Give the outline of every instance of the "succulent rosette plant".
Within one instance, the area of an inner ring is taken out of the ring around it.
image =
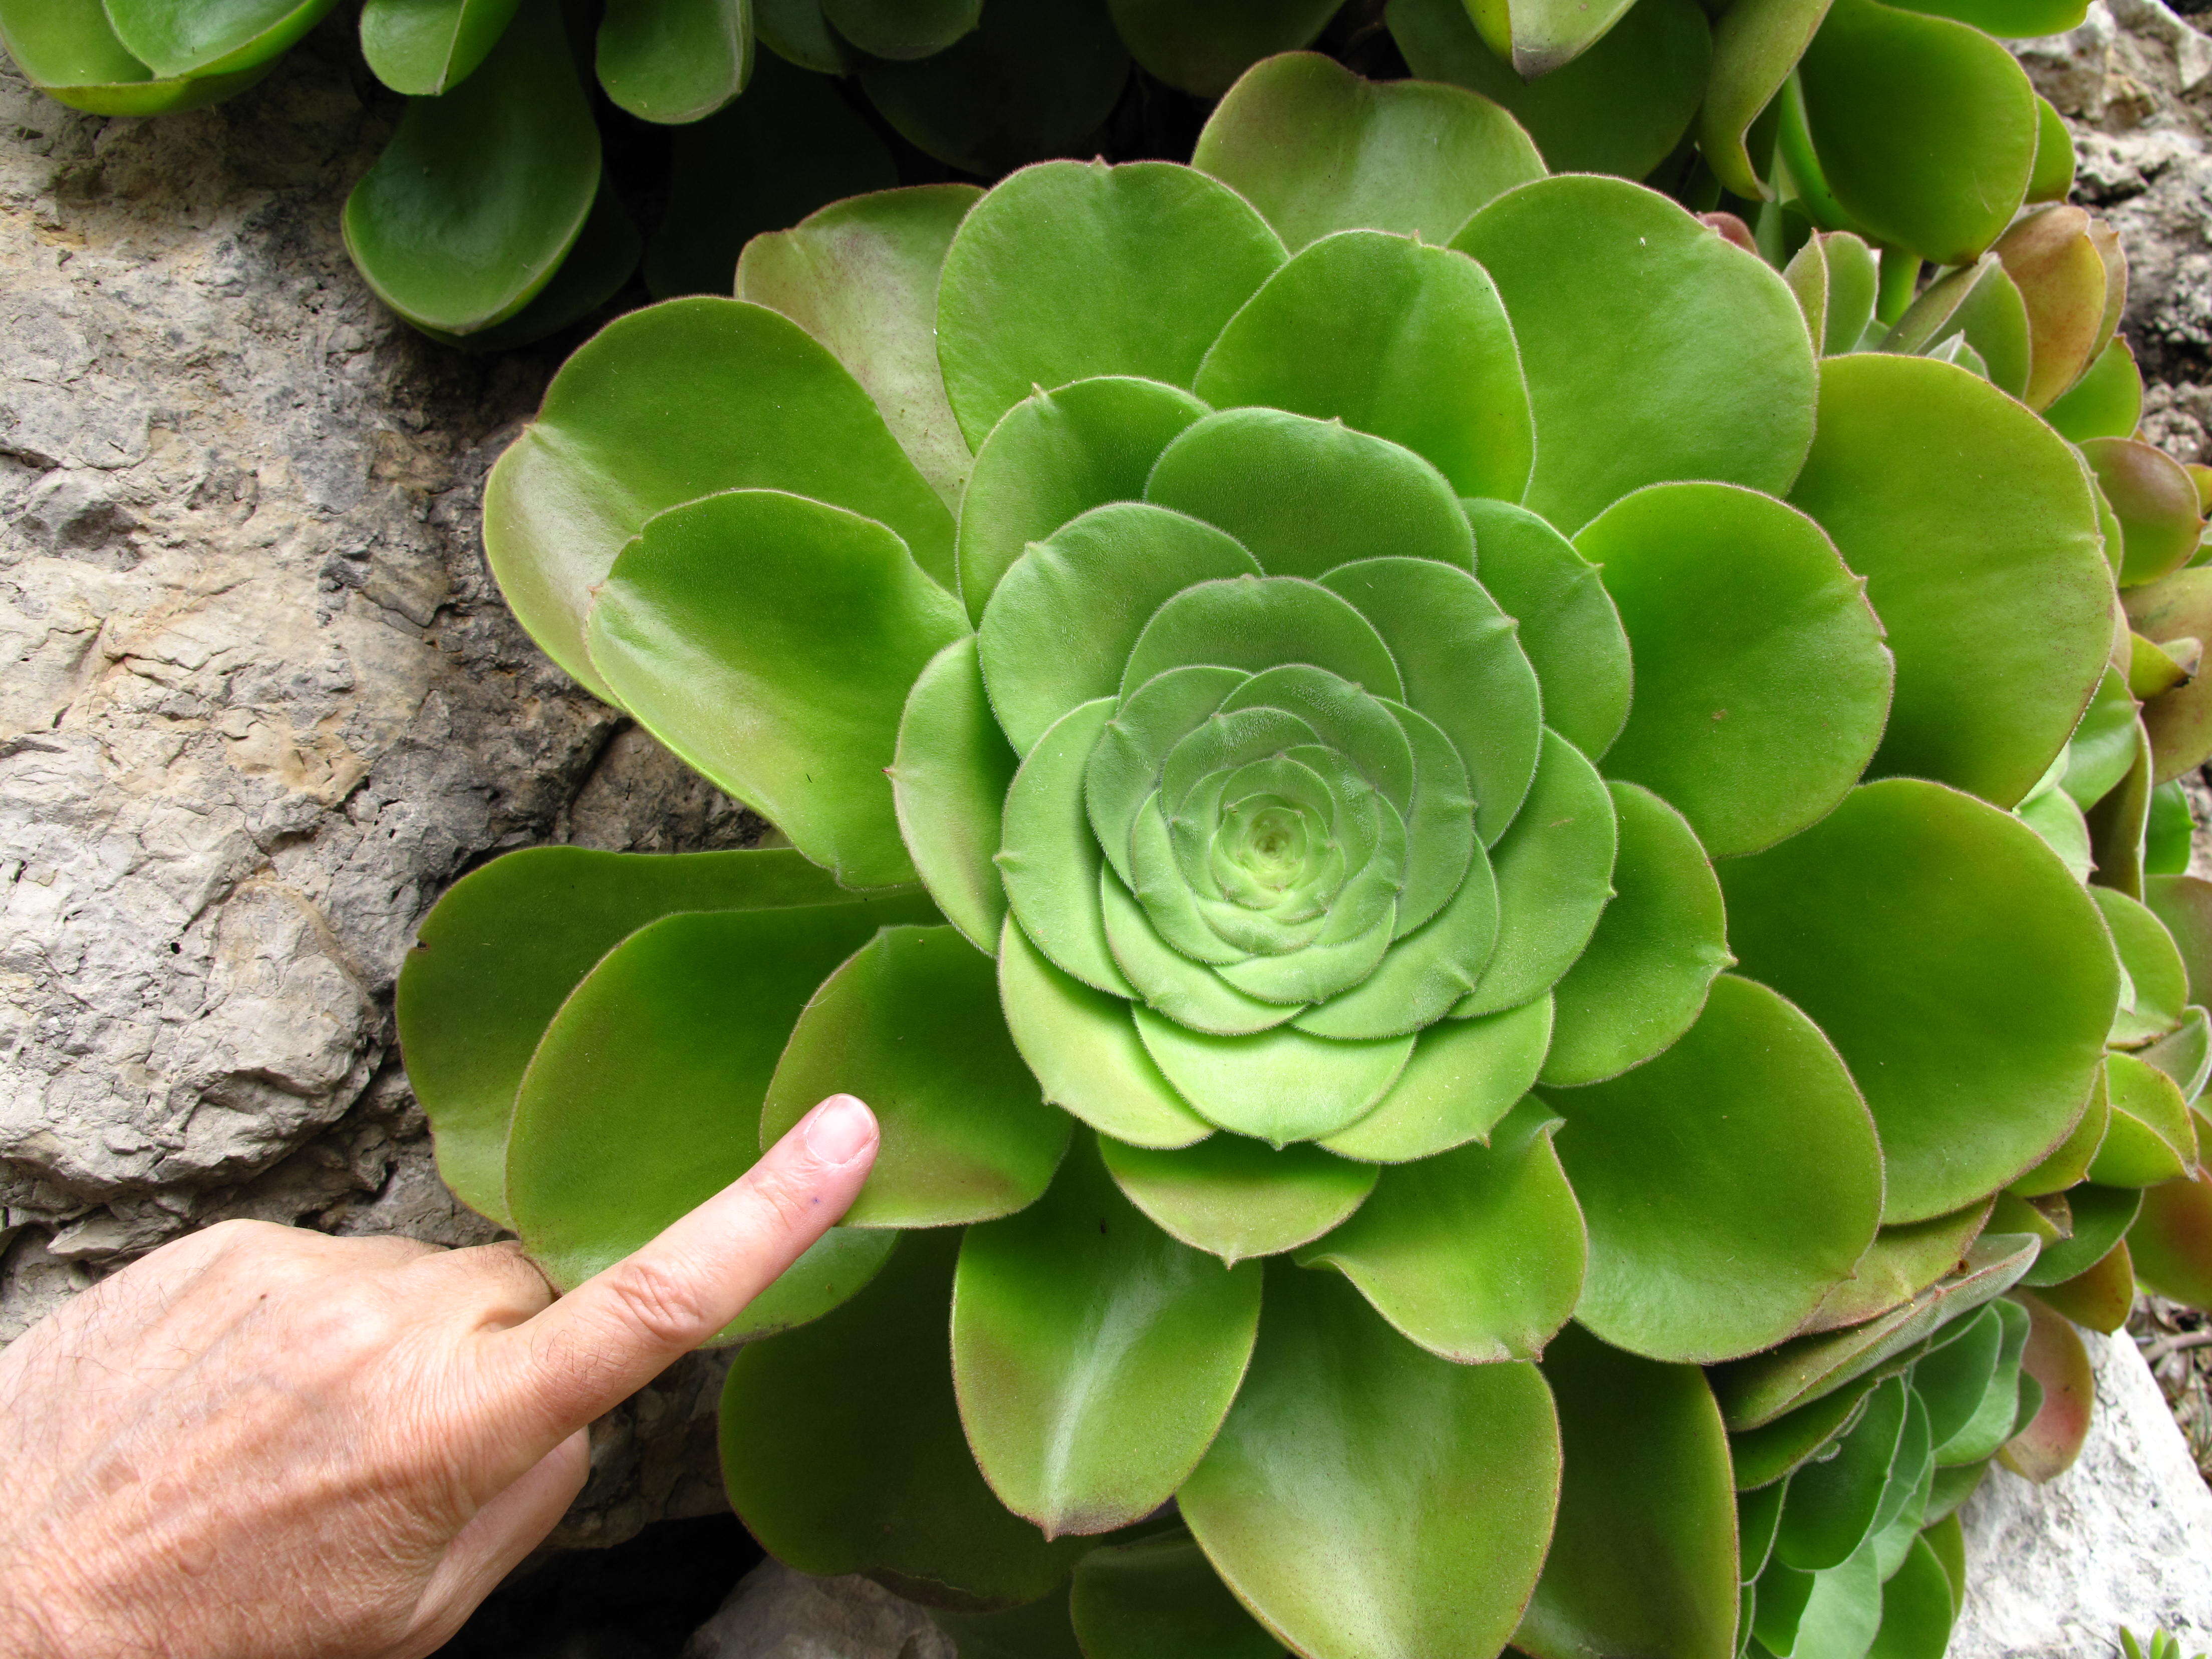
[[[1261,64],[1223,100],[1189,166],[1044,163],[985,191],[944,185],[860,196],[746,247],[734,297],[677,300],[618,319],[571,358],[487,487],[486,546],[515,613],[555,660],[775,826],[787,847],[665,857],[535,848],[495,860],[439,902],[400,981],[401,1034],[448,1184],[573,1285],[733,1177],[825,1093],[860,1093],[883,1122],[882,1155],[854,1211],[734,1328],[723,1452],[735,1507],[769,1550],[810,1572],[864,1571],[951,1611],[969,1653],[1376,1655],[1811,1652],[1833,1608],[1938,1648],[1951,1618],[1941,1517],[2033,1408],[2021,1309],[1989,1310],[2061,1230],[2008,1188],[2077,1144],[2100,1100],[2124,983],[2112,913],[2018,808],[2066,764],[2116,648],[2115,519],[2080,452],[1993,379],[1997,328],[1972,317],[1875,352],[1874,254],[1848,237],[1817,239],[1786,277],[1661,195],[1620,178],[1553,175],[1503,110],[1455,87],[1366,82],[1301,53]],[[2103,286],[2071,380],[2110,339]]]

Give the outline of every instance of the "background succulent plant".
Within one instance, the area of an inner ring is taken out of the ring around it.
[[[1048,155],[1186,155],[1199,111],[1258,58],[1319,39],[1362,64],[1394,73],[1393,40],[1418,74],[1481,91],[1522,118],[1552,167],[1647,177],[1695,209],[1741,213],[1778,264],[1813,227],[1852,229],[1891,249],[1890,292],[1908,298],[1920,258],[1960,264],[1985,250],[2023,202],[2063,198],[2073,164],[2064,127],[1990,33],[2042,34],[2080,21],[2080,5],[2012,0],[1928,13],[1866,0],[1742,0],[1712,16],[1692,0],[1583,5],[1470,6],[1461,0],[1393,0],[1388,9],[1316,0],[944,0],[921,7],[853,0],[365,0],[359,33],[369,69],[410,102],[388,149],[352,195],[343,221],[349,250],[378,295],[410,322],[447,342],[503,348],[563,328],[603,307],[642,269],[651,295],[726,291],[742,242],[846,196],[957,173],[987,179]],[[210,103],[250,86],[332,7],[323,0],[0,0],[0,38],[33,81],[64,101],[101,113],[152,114]]]
[[[489,484],[486,542],[509,602],[555,659],[779,827],[788,849],[656,858],[539,848],[494,862],[441,902],[401,981],[402,1034],[449,1183],[574,1283],[731,1178],[821,1093],[852,1088],[878,1109],[884,1153],[854,1212],[738,1328],[724,1447],[737,1508],[771,1550],[811,1571],[865,1571],[953,1610],[966,1651],[1251,1652],[1824,1653],[1802,1632],[1948,1629],[1942,1520],[2001,1445],[2063,1455],[2064,1425],[2037,1403],[2026,1275],[2079,1306],[2147,1186],[2199,1193],[2187,1081],[2159,1090],[2206,1029],[2167,929],[2136,902],[2154,774],[2114,589],[2155,514],[2118,507],[2130,366],[2110,344],[2121,264],[2086,216],[2056,209],[1879,322],[1876,255],[1849,234],[1810,239],[1782,274],[1662,196],[1619,179],[1554,176],[1496,105],[1445,85],[1365,83],[1317,56],[1264,62],[1225,97],[1188,167],[1048,163],[1006,181],[863,195],[746,247],[734,299],[681,299],[618,320],[573,357]],[[2191,555],[2174,519],[2145,579]]]

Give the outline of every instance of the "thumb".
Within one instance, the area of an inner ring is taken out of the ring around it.
[[[872,1167],[879,1137],[876,1119],[861,1100],[842,1093],[825,1099],[775,1144],[744,1176],[671,1225],[633,1255],[609,1267],[526,1322],[487,1340],[511,1351],[494,1357],[490,1367],[530,1426],[508,1451],[526,1468],[730,1322],[845,1213]]]

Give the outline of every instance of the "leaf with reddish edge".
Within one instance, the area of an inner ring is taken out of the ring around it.
[[[2030,1332],[2022,1359],[2023,1370],[2042,1389],[2042,1404],[2031,1421],[2006,1443],[1998,1456],[2008,1468],[2041,1486],[2072,1467],[2087,1435],[2095,1404],[2094,1377],[2087,1353],[2074,1325],[2033,1294],[2016,1293],[2031,1315]]]

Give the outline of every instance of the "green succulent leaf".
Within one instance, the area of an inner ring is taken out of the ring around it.
[[[1741,1492],[1778,1492],[1795,1471],[1829,1449],[1856,1423],[1881,1377],[1868,1376],[1857,1379],[1791,1411],[1769,1423],[1731,1436],[1730,1447],[1735,1481]],[[1757,1577],[1748,1548],[1742,1566],[1748,1578]]]
[[[1894,1376],[1874,1389],[1855,1426],[1842,1437],[1835,1455],[1805,1464],[1793,1474],[1775,1546],[1776,1559],[1802,1571],[1820,1571],[1843,1565],[1870,1536],[1904,1435],[1910,1395],[1905,1377]]]
[[[1714,980],[1735,960],[1727,951],[1725,907],[1711,862],[1686,821],[1667,803],[1636,784],[1609,783],[1619,830],[1619,848],[1611,878],[1616,894],[1603,911],[1585,949],[1554,989],[1557,1018],[1542,1079],[1552,1086],[1586,1084],[1619,1074],[1672,1045],[1695,1021]]]
[[[2111,643],[2111,585],[2100,550],[2094,500],[2072,450],[2017,403],[1969,372],[1924,359],[1867,352],[1822,362],[1819,433],[1789,499],[1823,526],[1851,568],[1863,574],[1897,664],[1890,723],[1872,769],[1947,781],[2008,808],[2027,794],[2059,754],[2102,674]]]
[[[1586,1656],[1628,1653],[1674,1656],[1675,1659],[1734,1659],[1738,1553],[1736,1508],[1727,1440],[1714,1398],[1694,1367],[1662,1364],[1610,1348],[1577,1327],[1568,1327],[1543,1358],[1542,1370],[1558,1406],[1563,1448],[1563,1476],[1559,1513],[1544,1570],[1513,1644],[1538,1659],[1586,1659]]]
[[[1582,1217],[1551,1141],[1559,1120],[1530,1097],[1498,1125],[1485,1145],[1471,1145],[1383,1170],[1373,1192],[1350,1220],[1295,1255],[1299,1267],[1334,1268],[1352,1281],[1393,1327],[1422,1348],[1462,1364],[1539,1358],[1572,1312],[1582,1284],[1585,1243]]]
[[[2039,1242],[2031,1234],[1984,1234],[1970,1249],[1958,1270],[1902,1307],[1859,1326],[1799,1337],[1766,1352],[1726,1365],[1711,1377],[1732,1433],[1757,1429],[1861,1378],[1902,1369],[1919,1346],[1940,1328],[1999,1297],[2018,1281],[2034,1261]]]
[[[1540,1097],[1566,1119],[1559,1150],[1589,1224],[1591,1262],[1577,1319],[1602,1340],[1652,1358],[1705,1363],[1767,1347],[1795,1330],[1873,1241],[1881,1202],[1881,1164],[1868,1111],[1834,1050],[1812,1021],[1763,985],[1727,975],[1716,981],[1695,1025],[1667,1052],[1618,1078],[1573,1090],[1543,1090]]]
[[[1771,497],[1728,485],[1681,483],[1646,487],[1613,504],[1578,533],[1577,550],[1599,567],[1634,649],[1637,690],[1626,727],[1607,757],[1609,772],[1651,789],[1680,811],[1714,856],[1725,857],[1766,848],[1825,817],[1855,784],[1880,744],[1888,711],[1893,667],[1878,622],[1854,576],[1816,523]]]
[[[466,78],[490,52],[516,13],[521,0],[367,0],[361,15],[360,36],[364,57],[378,78],[394,91],[414,96],[437,96]]]
[[[955,1383],[975,1458],[1002,1502],[1053,1535],[1099,1533],[1142,1519],[1169,1499],[1212,1441],[1245,1372],[1260,1317],[1262,1268],[1255,1261],[1231,1267],[1160,1232],[1129,1203],[1109,1176],[1091,1136],[1080,1137],[1046,1196],[1020,1213],[966,1231],[954,1284],[951,1342]]]
[[[819,1100],[841,1091],[858,1094],[872,1107],[881,1127],[881,1145],[872,1171],[845,1218],[848,1225],[884,1228],[928,1227],[991,1219],[1030,1206],[1045,1190],[1069,1142],[1070,1119],[1043,1103],[1000,1018],[994,965],[951,927],[900,927],[884,929],[820,985],[796,1024],[766,1093],[759,1131],[763,1150],[795,1126]]]
[[[793,227],[752,237],[737,263],[737,297],[770,307],[793,319],[832,352],[868,392],[902,449],[949,507],[957,508],[973,462],[945,398],[935,349],[935,300],[940,269],[951,238],[981,191],[957,183],[877,191],[826,207]]]
[[[1394,1164],[1426,1158],[1474,1140],[1484,1140],[1534,1083],[1544,1061],[1553,1024],[1553,999],[1540,996],[1526,1005],[1492,1014],[1442,1021],[1421,1031],[1403,1071],[1376,1107],[1349,1127],[1323,1139],[1322,1144],[1341,1157]]]
[[[1962,340],[1979,357],[1991,383],[2016,398],[2024,395],[2032,371],[2032,348],[2029,317],[2021,290],[1996,255],[1985,255],[1978,261],[1939,277],[1911,303],[1883,342],[1881,349],[1909,355],[1931,353],[1953,338]]]
[[[1232,1263],[1292,1249],[1331,1231],[1355,1211],[1375,1188],[1377,1167],[1340,1158],[1309,1145],[1290,1145],[1279,1150],[1237,1134],[1218,1134],[1203,1142],[1176,1150],[1144,1149],[1102,1136],[1099,1145],[1108,1169],[1131,1202],[1170,1237]]]
[[[753,70],[754,48],[750,0],[613,0],[601,20],[597,40],[597,72],[601,85],[615,105],[647,121],[669,125],[695,122],[721,108],[744,90]]]
[[[253,84],[276,67],[282,48],[246,67],[223,74],[160,76],[124,47],[100,0],[5,0],[0,6],[0,41],[23,75],[42,92],[69,106],[100,115],[147,116],[194,109],[222,100]]]
[[[1510,1633],[1538,1577],[1559,1492],[1559,1432],[1544,1380],[1530,1364],[1454,1366],[1381,1328],[1358,1293],[1336,1274],[1271,1267],[1258,1343],[1244,1386],[1212,1449],[1178,1495],[1183,1517],[1231,1589],[1290,1646],[1322,1659],[1380,1653],[1480,1653],[1496,1650]]]
[[[2212,675],[2201,674],[2185,683],[2150,699],[2142,714],[2154,762],[2145,778],[2145,810],[2149,784],[2165,782],[2191,772],[2212,753]],[[2134,631],[2154,642],[2212,639],[2212,569],[2198,567],[2179,571],[2156,582],[2126,591],[2122,597]]]
[[[961,1425],[955,1395],[947,1311],[961,1235],[940,1230],[898,1235],[890,1261],[861,1294],[823,1320],[744,1349],[732,1366],[722,1397],[720,1443],[724,1476],[733,1508],[750,1531],[788,1566],[823,1577],[862,1571],[924,1603],[979,1613],[1036,1601],[1058,1587],[1091,1543],[1077,1537],[1053,1540],[999,1504],[977,1468]]]
[[[1271,572],[1316,574],[1378,544],[1466,563],[1465,552],[1428,552],[1425,536],[1401,544],[1396,527],[1373,509],[1412,507],[1419,485],[1391,480],[1366,433],[1404,447],[1433,465],[1459,495],[1517,500],[1528,483],[1534,438],[1511,327],[1488,276],[1464,254],[1378,231],[1350,229],[1316,240],[1271,276],[1231,320],[1201,362],[1194,388],[1204,399],[1246,420],[1210,441],[1193,432],[1169,448],[1151,497],[1212,516],[1176,498],[1194,488],[1247,515],[1259,511],[1277,534],[1251,543]],[[1285,478],[1222,476],[1243,459],[1231,433],[1285,452],[1302,434],[1314,469]],[[1328,440],[1263,413],[1280,410],[1353,428]],[[1346,459],[1336,470],[1322,471],[1337,452]],[[1322,337],[1332,341],[1326,353],[1311,349]]]
[[[1911,0],[1905,9],[1956,20],[2002,39],[2023,39],[2066,32],[2081,26],[2086,13],[2086,0]]]
[[[1192,165],[1231,185],[1256,206],[1294,253],[1332,233],[1358,228],[1395,233],[1431,244],[1443,244],[1483,205],[1508,188],[1545,175],[1545,167],[1525,131],[1494,102],[1433,82],[1453,77],[1427,74],[1425,82],[1372,83],[1317,54],[1287,53],[1256,64],[1227,93],[1200,135]]]
[[[2142,1216],[2129,1234],[2129,1247],[2137,1278],[2157,1293],[2200,1307],[2212,1298],[2212,1175],[2200,1174],[2191,1178],[2164,1183],[2144,1192]]]
[[[1948,1648],[1955,1617],[1956,1595],[1944,1565],[1925,1540],[1915,1535],[1899,1567],[1882,1585],[1881,1619],[1868,1659],[1942,1659]]]
[[[1179,667],[1208,665],[1258,672],[1287,663],[1304,663],[1326,670],[1377,696],[1396,699],[1407,695],[1396,661],[1373,621],[1328,587],[1299,577],[1233,578],[1196,584],[1176,594],[1153,614],[1125,659],[1120,691],[1125,698],[1156,677]],[[1456,574],[1437,565],[1446,579]]]
[[[953,1639],[961,1659],[1087,1659],[1071,1622],[1072,1580],[1036,1601],[994,1613],[965,1613],[933,1608],[930,1618],[939,1629]],[[1081,1559],[1087,1562],[1103,1552],[1103,1546]]]
[[[341,222],[349,253],[377,297],[416,325],[464,335],[501,323],[520,311],[547,283],[578,240],[599,187],[600,143],[569,49],[558,6],[550,0],[529,0],[473,75],[443,97],[410,100],[392,139],[348,198]]]
[[[1452,1012],[1461,1018],[1522,1006],[1551,989],[1579,957],[1611,896],[1618,833],[1612,798],[1594,767],[1558,732],[1545,731],[1542,759],[1521,812],[1495,848],[1492,860],[1499,896],[1500,923],[1497,947],[1474,989]]]
[[[568,253],[551,277],[523,307],[501,323],[465,335],[416,325],[421,332],[442,344],[476,355],[510,350],[568,327],[605,306],[637,270],[642,243],[635,226],[603,171],[592,210]]]
[[[799,849],[856,888],[911,881],[915,869],[898,834],[889,769],[908,690],[935,654],[965,631],[957,603],[915,563],[897,536],[881,524],[836,507],[774,489],[736,489],[707,496],[648,519],[601,584],[586,629],[592,664],[624,705],[689,763],[774,821]]]
[[[1813,434],[1814,366],[1809,338],[1796,301],[1778,274],[1661,196],[1620,179],[1578,176],[1542,179],[1508,192],[1482,210],[1452,241],[1482,264],[1503,295],[1520,348],[1534,418],[1538,455],[1525,504],[1570,533],[1620,497],[1645,484],[1686,478],[1714,480],[1781,494],[1797,474]]]
[[[1130,652],[1161,605],[1194,584],[1262,574],[1260,563],[1237,538],[1183,513],[1143,502],[1124,501],[1093,508],[1029,545],[994,588],[978,629],[978,654],[997,719],[1015,748],[1024,754],[1054,721],[1080,704],[1117,692]]]
[[[975,637],[969,635],[945,647],[915,680],[900,720],[890,778],[898,828],[925,886],[946,917],[980,950],[995,956],[1007,905],[994,857],[1001,839],[1003,803],[1018,763],[992,714],[977,664]]]
[[[760,42],[782,60],[823,76],[842,76],[852,70],[852,53],[829,25],[819,0],[752,0],[756,30]]]
[[[1480,0],[1466,9],[1486,44],[1524,80],[1537,80],[1571,63],[1608,32],[1632,8],[1632,0],[1607,0],[1596,6],[1570,4],[1567,0]]]
[[[2142,413],[2143,384],[2130,344],[2124,337],[2114,337],[2077,383],[2044,410],[2045,420],[2064,436],[2078,444],[2094,438],[2128,438],[2137,429]]]
[[[871,105],[900,135],[939,161],[985,177],[1073,149],[1109,116],[1128,76],[1129,61],[1103,0],[1025,0],[985,8],[979,26],[939,53],[915,61],[864,58],[856,76]]]
[[[507,1200],[514,1225],[534,1261],[556,1285],[568,1289],[632,1252],[751,1167],[760,1146],[748,1123],[801,1007],[842,951],[848,952],[903,903],[677,914],[635,932],[580,981],[547,1028],[518,1091],[507,1149]],[[838,1229],[817,1264],[830,1278],[811,1314],[849,1294],[880,1262],[884,1253],[857,1232]],[[725,1337],[757,1334],[758,1304]],[[787,1301],[809,1287],[797,1281],[773,1293]]]
[[[1139,1005],[1133,1010],[1139,1036],[1164,1074],[1192,1108],[1216,1126],[1279,1146],[1331,1135],[1362,1118],[1383,1099],[1403,1071],[1415,1043],[1412,1036],[1363,1041],[1340,1041],[1313,1036],[1287,1026],[1243,1035],[1216,1035],[1184,1027]]]
[[[2117,1046],[2133,1048],[2167,1033],[2180,1023],[2190,998],[2186,969],[2176,942],[2155,915],[2141,902],[2113,889],[2099,886],[2088,890],[2109,928],[2124,975],[2119,1011],[2109,1040]]]
[[[397,1013],[411,1085],[433,1122],[440,1175],[458,1196],[481,1213],[506,1224],[505,1166],[508,1126],[522,1079],[545,1029],[592,968],[631,933],[675,912],[773,910],[832,906],[810,916],[833,921],[852,949],[884,922],[931,921],[927,905],[914,898],[865,899],[841,891],[828,873],[788,849],[643,856],[550,846],[508,854],[463,878],[431,910],[398,976]]]
[[[2204,527],[2195,483],[2181,465],[2153,446],[2124,436],[2089,438],[2080,445],[2101,492],[2123,527],[2123,553],[2118,574],[2121,584],[2130,586],[2155,580],[2186,565],[2195,554]]]
[[[902,60],[926,58],[942,52],[976,28],[983,13],[982,0],[819,0],[824,17],[845,40],[864,52],[882,58]]]
[[[1828,0],[1745,0],[1723,12],[1713,27],[1711,69],[1697,127],[1701,154],[1722,185],[1733,193],[1753,203],[1771,198],[1771,191],[1746,149],[1747,134],[1792,73],[1828,11]],[[1846,341],[1835,349],[1849,349]]]
[[[1881,295],[1881,270],[1874,252],[1862,239],[1847,232],[1814,232],[1788,264],[1784,274],[1806,315],[1818,356],[1841,356],[1858,349],[1875,324],[1875,312]]]
[[[1857,224],[1881,242],[1896,244],[1939,264],[1966,264],[1997,239],[2026,196],[2033,171],[2040,123],[2036,99],[2024,71],[2002,45],[1974,27],[1869,0],[1835,0],[1798,66],[1807,125],[1826,185]]]
[[[1854,1269],[1851,1278],[1831,1291],[1802,1328],[1808,1333],[1858,1324],[1910,1301],[1953,1269],[1990,1222],[1993,1200],[1984,1198],[1953,1212],[1919,1222],[1884,1227]]]
[[[1734,946],[1745,971],[1775,987],[1817,1020],[1850,1066],[1880,1127],[1887,1183],[1884,1220],[1905,1223],[1952,1212],[2027,1170],[2066,1135],[2087,1098],[2118,998],[2118,972],[2094,902],[2027,827],[1967,796],[1920,780],[1893,779],[1857,789],[1823,823],[1767,852],[1722,867]],[[2002,1115],[1984,1109],[1991,1097],[2008,1103]]]
[[[2163,1072],[2125,1053],[2108,1056],[2106,1067],[2111,1098],[2111,1116],[2104,1139],[2087,1170],[2090,1180],[2107,1188],[2145,1188],[2185,1177],[2197,1170],[2199,1148],[2192,1115],[2176,1084]],[[2069,1259],[2078,1272],[2095,1261],[2095,1253]]]
[[[1084,770],[1115,712],[1115,699],[1103,696],[1072,710],[1041,737],[1026,755],[1005,799],[1003,843],[996,857],[1010,910],[1022,929],[1052,964],[1089,986],[1125,999],[1136,995],[1109,946],[1100,895],[1103,861],[1085,811]]]
[[[599,695],[611,695],[585,653],[584,619],[617,557],[653,514],[726,489],[784,489],[888,526],[933,577],[951,581],[951,521],[939,498],[901,452],[865,392],[822,346],[793,323],[763,307],[702,296],[671,301],[618,319],[574,354],[554,379],[538,416],[494,468],[486,487],[486,550],[505,597],[526,627],[560,665]]]
[[[1761,1574],[1771,1558],[1772,1545],[1786,1492],[1786,1482],[1778,1480],[1738,1495],[1738,1527],[1740,1544],[1740,1581],[1747,1591]],[[1739,1638],[1748,1627],[1751,1610],[1747,1595],[1741,1605],[1738,1620]]]
[[[1055,968],[1010,918],[1000,949],[1000,996],[1010,1033],[1048,1099],[1109,1136],[1141,1146],[1164,1148],[1188,1146],[1212,1133],[1212,1127],[1187,1107],[1143,1048],[1125,1000],[1090,986]]]
[[[1931,1448],[1941,1449],[1970,1424],[1997,1376],[2009,1328],[2000,1308],[2006,1304],[1988,1305],[1964,1322],[1963,1331],[1915,1364],[1911,1373],[1911,1387],[1928,1413]]]
[[[1596,569],[1565,538],[1534,514],[1504,501],[1475,499],[1461,502],[1476,536],[1477,573],[1482,584],[1517,625],[1516,640],[1539,678],[1545,722],[1593,762],[1601,760],[1627,720],[1633,676],[1629,644],[1617,609]]]
[[[1703,9],[1692,0],[1641,0],[1573,62],[1528,80],[1483,39],[1461,0],[1391,0],[1387,13],[1389,29],[1417,76],[1469,88],[1503,106],[1522,125],[1553,171],[1644,177],[1674,151],[1698,110],[1713,50],[1713,37]]]
[[[997,583],[1029,546],[1093,507],[1140,499],[1158,454],[1173,438],[1209,411],[1207,406],[1183,390],[1139,378],[1109,376],[1080,380],[1027,397],[1002,416],[979,448],[960,509],[957,549],[960,591],[972,618],[979,621]]]
[[[1170,1534],[1102,1547],[1085,1556],[1077,1569],[1070,1610],[1085,1659],[1283,1659],[1284,1647],[1237,1601],[1188,1533],[1179,1528]],[[1037,1659],[1027,1650],[1009,1659]]]
[[[1280,241],[1247,201],[1203,174],[1171,164],[1050,162],[1026,170],[993,191],[965,219],[945,260],[938,314],[939,349],[948,399],[970,445],[980,445],[1002,415],[1035,391],[1101,375],[1134,375],[1188,388],[1222,326],[1286,258]]]
[[[1528,799],[1541,786],[1539,763],[1572,772],[1579,756],[1553,757],[1552,744],[1565,741],[1545,733],[1540,723],[1541,693],[1534,671],[1516,641],[1513,622],[1467,570],[1430,559],[1391,555],[1340,566],[1323,577],[1322,585],[1351,603],[1378,631],[1403,678],[1403,700],[1440,727],[1464,763],[1475,799],[1477,831],[1485,846],[1498,847]],[[1546,988],[1539,984],[1506,1001],[1517,1004]]]
[[[336,0],[199,0],[182,5],[173,0],[102,0],[107,20],[120,46],[160,77],[219,76],[253,68],[280,55],[307,33],[331,8]]]

